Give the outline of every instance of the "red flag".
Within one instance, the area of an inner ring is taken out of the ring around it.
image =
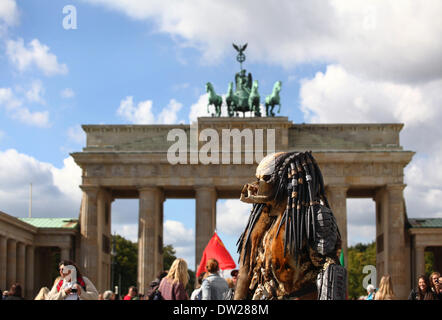
[[[235,269],[236,265],[231,256],[225,247],[223,243],[215,231],[213,236],[210,240],[205,249],[196,274],[197,278],[201,273],[206,271],[205,267],[208,260],[212,258],[216,259],[218,262],[221,270]]]

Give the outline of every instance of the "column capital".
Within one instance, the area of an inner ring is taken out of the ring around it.
[[[215,186],[211,185],[195,185],[194,188],[195,191],[216,191],[216,190]]]
[[[93,193],[98,194],[99,190],[100,190],[100,186],[91,186],[85,185],[81,185],[79,186],[82,190],[83,191],[87,193]]]
[[[154,185],[144,185],[142,186],[138,186],[137,189],[139,192],[146,191],[157,191],[162,189],[158,186]]]
[[[349,189],[349,185],[347,184],[328,184],[330,185],[326,185],[325,188],[327,190],[338,192],[345,192]]]
[[[388,190],[392,190],[403,191],[404,189],[407,185],[408,184],[387,184],[386,186],[385,184],[385,189]]]

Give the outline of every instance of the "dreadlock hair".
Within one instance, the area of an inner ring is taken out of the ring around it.
[[[274,200],[279,203],[287,199],[287,205],[279,224],[276,235],[278,235],[282,224],[285,224],[284,245],[284,256],[288,253],[295,255],[295,260],[302,249],[304,239],[308,243],[315,240],[316,234],[316,212],[315,207],[322,205],[330,209],[329,203],[325,194],[324,179],[317,163],[310,151],[300,153],[284,153],[275,157],[275,169],[267,181],[269,183],[273,183],[276,189]],[[264,204],[254,204],[247,225],[246,229],[238,241],[239,246],[237,251],[240,251],[244,240],[246,241],[246,245],[245,249],[249,248],[248,244],[249,238],[255,223],[262,211]]]

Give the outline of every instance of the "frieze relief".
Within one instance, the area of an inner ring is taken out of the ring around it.
[[[158,164],[113,164],[95,165],[87,165],[85,169],[85,177],[95,177],[99,178],[112,177],[150,177],[154,176],[159,177],[187,177],[202,176],[227,177],[245,174],[255,171],[256,165],[245,164],[241,165],[180,165]],[[399,177],[403,176],[403,169],[402,165],[394,163],[346,163],[342,164],[336,163],[319,164],[324,175],[328,177],[363,176],[392,176]]]

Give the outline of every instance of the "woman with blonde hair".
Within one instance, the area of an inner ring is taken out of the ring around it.
[[[381,279],[378,291],[376,292],[374,301],[375,300],[393,300],[395,299],[395,295],[393,289],[392,281],[390,275],[384,275]]]
[[[189,280],[189,276],[188,271],[187,264],[185,260],[181,258],[177,258],[173,263],[166,277],[161,280],[158,290],[161,294],[162,299],[167,300],[189,300],[188,295],[185,288]]]

